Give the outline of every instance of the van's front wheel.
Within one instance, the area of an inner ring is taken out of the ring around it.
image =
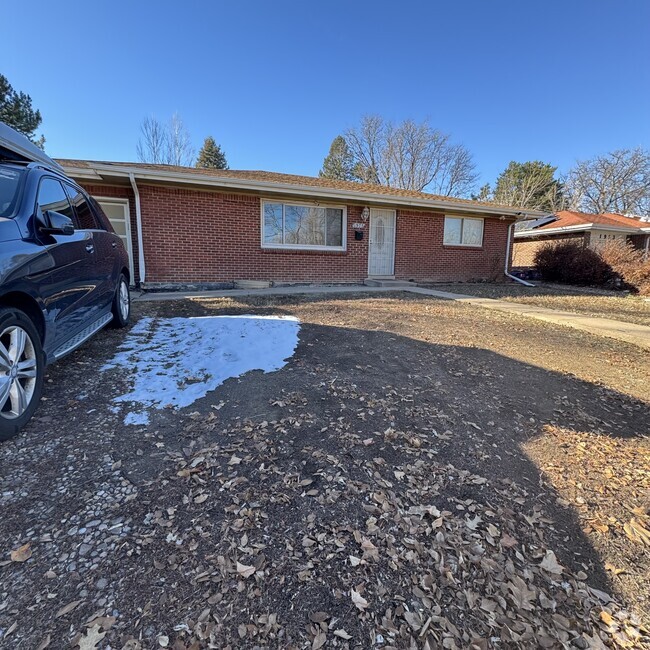
[[[44,357],[40,338],[32,322],[26,314],[15,308],[0,308],[0,440],[5,440],[13,436],[30,420],[38,405],[42,393],[44,369]]]

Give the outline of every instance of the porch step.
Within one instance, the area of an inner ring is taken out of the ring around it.
[[[417,286],[413,283],[408,281],[392,279],[366,278],[364,281],[364,285],[374,287],[387,287],[396,289]]]

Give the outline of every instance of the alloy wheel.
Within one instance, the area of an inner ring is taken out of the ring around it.
[[[120,284],[119,293],[119,307],[121,316],[124,321],[128,320],[130,307],[128,286],[123,279]]]
[[[14,419],[19,417],[27,410],[35,391],[37,375],[37,359],[34,345],[28,333],[21,326],[13,325],[3,330],[0,336],[0,416],[9,419]]]

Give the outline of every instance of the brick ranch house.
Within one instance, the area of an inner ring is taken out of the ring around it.
[[[503,280],[506,259],[509,255],[512,224],[524,214],[518,209],[379,186],[267,172],[201,169],[152,164],[59,160],[65,171],[96,198],[124,240],[131,258],[132,280],[146,289],[201,288],[229,288],[238,280],[259,280],[275,284],[298,283],[360,283],[370,277],[422,281]]]
[[[571,211],[561,211],[552,215],[531,221],[521,221],[515,225],[512,264],[513,268],[524,269],[533,267],[535,253],[543,244],[564,241],[574,241],[585,247],[597,248],[611,241],[625,241],[644,251],[647,257],[650,253],[650,222],[637,217],[630,217],[617,214],[590,214]]]

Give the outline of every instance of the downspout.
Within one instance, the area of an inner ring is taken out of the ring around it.
[[[140,194],[133,173],[129,173],[129,178],[135,197],[136,219],[136,223],[138,242],[138,256],[139,278],[139,283],[141,287],[145,281],[145,263],[143,243],[141,211]]]
[[[513,228],[516,222],[512,222],[508,228],[507,246],[505,262],[504,274],[508,277],[517,282],[529,287],[534,287],[535,285],[519,278],[513,275],[509,271],[509,265],[510,257],[511,243],[513,236]]]
[[[650,257],[650,233],[646,235],[645,247],[644,256],[644,260],[648,260]]]

